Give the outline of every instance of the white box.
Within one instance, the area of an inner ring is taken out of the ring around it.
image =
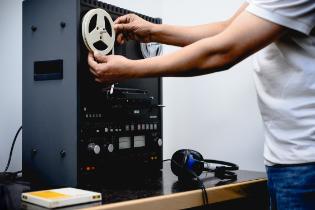
[[[48,208],[55,208],[85,203],[101,201],[102,197],[101,193],[94,192],[83,190],[72,188],[60,188],[62,189],[58,189],[39,191],[24,193],[22,193],[21,198],[23,201],[27,202]]]

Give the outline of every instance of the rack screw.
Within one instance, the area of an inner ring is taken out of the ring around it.
[[[31,156],[33,157],[37,154],[38,150],[34,148],[34,149],[31,150]]]
[[[31,29],[34,33],[37,29],[37,27],[33,25],[32,24]]]
[[[66,27],[66,23],[65,22],[61,22],[60,25],[63,29],[64,28]]]
[[[64,158],[66,155],[66,151],[65,150],[61,150],[60,153],[61,158]]]

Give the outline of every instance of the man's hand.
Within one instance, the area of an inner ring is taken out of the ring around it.
[[[132,65],[132,61],[122,56],[114,55],[110,55],[106,56],[98,54],[93,55],[92,53],[89,53],[88,58],[88,63],[90,67],[90,72],[94,75],[96,83],[97,82],[102,83],[106,83],[110,84],[121,80],[128,79],[133,77],[133,74],[131,70],[130,72],[130,66]]]
[[[130,39],[145,43],[152,42],[152,33],[155,26],[155,24],[148,22],[134,14],[127,14],[127,15],[117,18],[114,23],[114,28],[117,34],[117,42],[121,44],[122,44],[126,41],[130,40]]]

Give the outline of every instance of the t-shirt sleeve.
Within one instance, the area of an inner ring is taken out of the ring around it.
[[[267,20],[286,27],[303,33],[309,35],[313,29],[315,25],[315,0],[248,0],[249,6],[245,9],[249,12],[257,16]]]

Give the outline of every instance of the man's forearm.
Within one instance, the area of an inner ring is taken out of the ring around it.
[[[204,38],[210,37],[222,32],[226,27],[228,25],[228,21],[221,21],[223,22],[219,22],[210,24],[196,26],[186,27],[182,26],[164,25],[156,25],[152,33],[152,40],[156,42],[183,47],[191,44]]]
[[[164,25],[157,25],[153,28],[151,36],[152,40],[158,42],[166,44],[178,46],[183,47],[191,44],[202,39],[211,37],[217,35],[225,30],[245,9],[248,5],[248,3],[243,3],[240,7],[232,17],[225,21],[217,22],[203,25],[187,27],[180,26]]]
[[[135,61],[131,67],[136,77],[176,76],[190,76],[201,75],[215,72],[225,70],[271,43],[283,35],[286,31],[284,27],[265,20],[254,15],[248,12],[243,12],[224,32],[209,38],[203,39],[181,49],[174,53],[158,57]]]
[[[201,75],[226,69],[233,63],[234,58],[229,55],[229,52],[224,50],[221,46],[215,44],[215,37],[201,40],[178,51],[174,53],[158,57],[148,59],[133,61],[134,62],[131,68],[136,78],[137,77],[176,76],[192,76]],[[213,43],[213,45],[209,46],[210,43]]]

